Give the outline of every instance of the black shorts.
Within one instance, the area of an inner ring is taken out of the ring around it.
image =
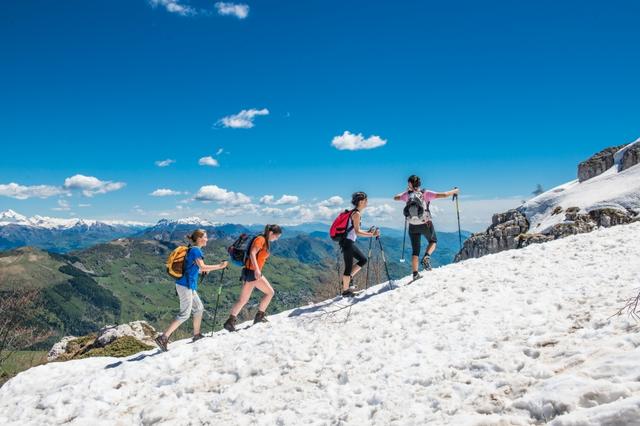
[[[409,225],[409,234],[412,247],[412,256],[419,256],[421,247],[421,236],[425,236],[429,243],[437,243],[437,238],[433,223],[430,221],[426,223],[419,225]]]
[[[249,282],[256,281],[257,279],[255,275],[255,271],[253,270],[247,269],[246,267],[242,269],[240,279],[241,282]]]

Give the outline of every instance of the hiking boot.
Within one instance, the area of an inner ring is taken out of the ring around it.
[[[430,257],[429,255],[425,255],[422,259],[422,264],[425,271],[431,271],[432,269],[432,267],[430,261]]]
[[[416,271],[414,272],[413,273],[413,279],[414,281],[419,279],[423,277],[418,273],[420,272]]]
[[[268,322],[268,320],[266,318],[265,312],[259,311],[255,314],[254,323],[255,324],[262,322]]]
[[[168,339],[164,334],[160,334],[154,339],[159,348],[164,352],[168,351]]]
[[[341,295],[344,297],[354,297],[355,295],[354,291],[350,288],[349,288],[346,290],[342,291]]]
[[[192,337],[192,342],[195,342],[205,337],[205,336],[200,333],[196,334]]]
[[[353,277],[351,277],[350,280],[348,287],[349,289],[354,290],[356,289],[356,286],[354,282]]]
[[[228,319],[224,322],[223,328],[230,332],[232,332],[236,331],[235,325],[237,320],[236,316],[232,315],[230,315]]]

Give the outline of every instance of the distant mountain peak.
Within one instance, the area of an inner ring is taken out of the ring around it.
[[[20,214],[11,209],[9,209],[3,212],[0,212],[0,222],[7,222],[11,223],[20,222],[24,222],[28,220],[27,217]]]

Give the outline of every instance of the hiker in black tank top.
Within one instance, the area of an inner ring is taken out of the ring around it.
[[[360,271],[367,261],[366,257],[355,243],[358,236],[373,238],[380,235],[380,231],[377,229],[372,232],[362,231],[360,227],[361,223],[361,212],[367,207],[368,201],[367,194],[363,192],[357,192],[352,195],[352,203],[355,208],[350,219],[352,227],[346,236],[340,242],[340,246],[343,252],[345,267],[342,279],[342,296],[350,297],[354,295],[353,277]],[[354,258],[358,260],[355,268],[353,265]]]

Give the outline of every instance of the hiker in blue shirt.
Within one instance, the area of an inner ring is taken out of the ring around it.
[[[207,265],[204,263],[202,249],[207,243],[208,239],[206,231],[199,229],[187,237],[191,242],[192,246],[190,247],[184,263],[185,266],[183,276],[176,281],[176,291],[179,297],[180,311],[174,320],[164,332],[155,339],[160,348],[164,351],[168,350],[168,343],[170,335],[185,321],[193,314],[193,341],[196,341],[203,337],[200,330],[204,307],[197,293],[198,279],[200,274],[222,269],[227,268],[228,262],[224,261],[216,265]]]

